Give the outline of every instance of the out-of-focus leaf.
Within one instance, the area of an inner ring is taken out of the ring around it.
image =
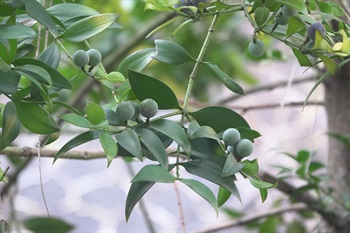
[[[156,55],[153,58],[157,60],[166,63],[176,65],[184,63],[191,61],[195,61],[195,59],[191,57],[191,56],[184,48],[177,44],[171,41],[163,40],[157,40],[155,41],[156,47],[155,46],[156,51]]]
[[[0,25],[0,38],[3,39],[18,39],[35,38],[37,35],[35,31],[31,28],[23,25],[24,24],[18,24],[14,25],[10,25],[8,26],[2,25]]]
[[[318,54],[318,56],[322,61],[325,65],[328,71],[329,71],[333,76],[338,68],[338,66],[336,62],[332,59],[326,56]]]
[[[170,174],[168,170],[160,166],[156,165],[146,165],[138,172],[132,180],[131,182],[140,182],[140,181],[145,182],[149,182],[168,183],[173,183],[177,179],[172,175]]]
[[[263,25],[267,20],[270,14],[270,10],[266,7],[258,7],[254,12],[254,17],[255,21],[259,27],[260,26]]]
[[[0,73],[4,73],[10,70],[11,70],[11,66],[8,64],[2,59],[0,59]]]
[[[96,15],[100,13],[91,8],[81,4],[71,3],[62,3],[53,6],[47,9],[48,12],[53,15],[58,19],[62,21],[65,21],[74,18],[85,16],[87,16]]]
[[[32,231],[34,233],[45,233],[49,232],[62,233],[67,233],[71,231],[74,227],[74,226],[60,219],[51,217],[33,217],[35,218],[31,218],[24,220],[23,224],[27,229]]]
[[[11,101],[5,105],[3,116],[2,125],[2,132],[0,142],[0,151],[1,151],[8,146],[16,139],[20,132],[21,126],[21,124],[17,116],[17,113],[15,104]]]
[[[291,1],[287,0],[274,0],[274,1],[281,3],[286,6],[291,7],[289,8],[293,8],[305,14],[307,14],[308,13],[306,4],[301,0],[295,0]]]

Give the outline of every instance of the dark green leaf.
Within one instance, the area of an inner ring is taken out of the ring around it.
[[[32,132],[38,134],[50,134],[56,132],[60,130],[57,125],[55,121],[45,109],[36,104],[16,101],[13,103],[15,103],[19,120],[21,121],[22,125]]]
[[[65,21],[74,18],[85,16],[87,16],[96,15],[100,13],[93,9],[81,4],[69,3],[61,3],[63,4],[58,4],[51,7],[47,9],[47,11],[61,21]]]
[[[105,113],[101,106],[95,103],[91,102],[87,102],[86,113],[88,119],[92,124],[97,125],[106,119]]]
[[[53,105],[57,105],[66,109],[77,115],[82,116],[84,115],[78,110],[72,106],[66,103],[59,101],[53,101],[52,103]]]
[[[16,9],[11,7],[7,5],[3,2],[1,2],[0,5],[0,16],[2,17],[11,16],[14,12]]]
[[[40,55],[39,60],[44,63],[52,67],[53,69],[57,69],[58,66],[60,61],[60,52],[58,46],[57,47],[56,43],[53,43],[48,47],[46,48],[44,52]]]
[[[186,185],[191,189],[198,194],[203,198],[211,205],[212,205],[218,215],[218,205],[214,194],[213,193],[207,186],[200,182],[196,180],[190,179],[180,179],[180,181]]]
[[[244,168],[245,165],[237,162],[232,153],[231,153],[227,156],[226,160],[222,173],[222,177],[225,177],[230,176],[240,171]]]
[[[164,148],[164,147],[161,141],[157,135],[153,132],[150,130],[141,128],[136,130],[137,134],[140,136],[140,140],[142,143],[147,149],[157,160],[163,168],[167,169],[169,164],[168,159],[168,155]]]
[[[266,189],[274,187],[278,184],[276,183],[277,184],[272,184],[261,180],[256,178],[249,178],[250,181],[253,186],[259,189]]]
[[[24,220],[23,224],[27,229],[32,231],[34,233],[46,233],[50,232],[61,233],[67,233],[71,231],[74,227],[74,226],[60,219],[51,217],[33,217],[35,218],[31,218]]]
[[[140,72],[152,61],[156,51],[154,48],[148,48],[133,53],[128,56],[120,63],[118,67],[118,71],[126,75],[127,73],[127,69],[130,69],[135,71]]]
[[[311,162],[309,166],[309,172],[311,173],[320,169],[325,168],[325,165],[323,163],[317,162]],[[350,150],[350,147],[349,148]]]
[[[11,66],[4,61],[4,60],[0,58],[0,73],[4,73],[10,70],[11,70]]]
[[[270,10],[266,7],[258,7],[254,12],[254,17],[255,21],[259,27],[260,26],[263,25],[267,20],[268,19],[270,14]]]
[[[277,233],[277,227],[280,222],[280,216],[272,216],[270,217],[269,217],[261,224],[259,229],[259,233]]]
[[[6,63],[10,64],[15,57],[17,53],[17,39],[1,39],[0,37],[0,58],[4,60]]]
[[[191,57],[191,56],[184,48],[177,44],[171,41],[163,40],[157,40],[155,41],[156,47],[156,54],[153,59],[166,63],[176,65],[191,61],[195,61],[195,59]]]
[[[41,24],[45,26],[49,30],[56,36],[58,35],[58,30],[57,32],[56,26],[54,22],[47,11],[45,9],[38,1],[34,0],[25,0],[27,1],[23,1],[25,5],[25,9],[26,13]]]
[[[172,139],[180,145],[184,150],[186,154],[187,154],[189,158],[191,153],[191,148],[190,143],[185,132],[179,124],[174,122],[170,120],[162,119],[161,119],[151,122],[150,123],[150,127],[164,134]]]
[[[107,167],[110,165],[113,160],[117,155],[118,151],[118,147],[116,142],[109,134],[105,132],[106,133],[101,133],[99,137],[100,142],[106,154],[107,160]]]
[[[294,220],[293,222],[289,223],[287,229],[287,233],[307,233],[307,232],[302,223],[298,221]]]
[[[219,143],[221,142],[220,139],[215,131],[211,127],[207,126],[200,126],[194,130],[190,130],[188,133],[189,138],[193,139],[198,138],[210,138],[215,140],[219,142]]]
[[[37,35],[35,31],[31,28],[23,25],[24,24],[18,24],[14,25],[11,25],[7,26],[3,25],[0,25],[0,38],[5,39],[19,39],[35,38]]]
[[[298,61],[301,67],[302,66],[313,66],[313,65],[307,56],[300,51],[296,49],[292,48],[292,50]]]
[[[126,203],[125,212],[126,220],[127,222],[129,218],[132,211],[134,207],[137,203],[143,196],[155,183],[156,182],[135,182],[134,184],[133,182],[128,193]]]
[[[27,65],[20,65],[16,66],[14,70],[19,74],[20,74],[28,78],[29,79],[39,87],[41,87],[41,83],[47,84],[48,85],[52,85],[52,81],[50,76],[48,72],[44,69],[38,66],[30,64],[25,64]]]
[[[230,177],[221,177],[222,172],[222,168],[216,164],[207,160],[200,159],[196,159],[188,162],[182,163],[181,164],[186,170],[188,172],[194,175],[198,176],[214,183],[220,186],[225,188],[238,198],[238,199],[241,203],[241,198],[239,194],[239,192],[234,182],[234,179]]]
[[[206,66],[214,73],[216,78],[217,78],[229,89],[233,92],[242,95],[246,94],[245,93],[242,87],[241,87],[229,76],[219,68],[216,64],[210,63],[205,63]]]
[[[291,8],[293,8],[305,14],[308,14],[308,12],[306,4],[301,0],[292,0],[294,1],[286,0],[275,0],[275,1],[280,3]]]
[[[249,128],[241,127],[237,127],[239,128],[235,128],[240,132],[241,138],[242,139],[248,139],[253,141],[255,139],[261,136],[262,135],[258,132]]]
[[[60,37],[70,42],[80,42],[88,39],[98,34],[106,29],[114,23],[115,21],[119,16],[118,14],[107,13],[105,14],[100,14],[87,17],[78,21],[67,28],[67,32],[66,30]]]
[[[227,201],[231,196],[231,192],[230,192],[226,189],[222,187],[219,187],[218,195],[217,199],[218,207],[220,207],[227,202]]]
[[[305,164],[308,160],[309,162],[310,156],[311,158],[311,153],[308,151],[304,150],[300,150],[296,156],[296,160],[300,163]]]
[[[61,118],[61,119],[69,123],[79,127],[86,128],[91,128],[93,126],[91,122],[89,120],[82,116],[74,114],[65,114],[59,117]]]
[[[289,36],[302,30],[305,29],[305,26],[303,22],[297,17],[293,16],[294,17],[290,17],[289,19],[287,31],[287,36]]]
[[[191,158],[194,159],[205,159],[210,161],[213,162],[221,167],[224,167],[225,162],[226,158],[226,153],[222,146],[218,143],[218,141],[206,138],[195,138],[197,139],[192,139],[190,140],[192,152],[191,153]]]
[[[139,159],[141,162],[143,159],[142,151],[141,147],[140,140],[138,136],[135,132],[134,130],[127,128],[120,133],[115,135],[116,138],[119,145],[127,151],[132,155]]]
[[[15,59],[18,59],[23,57],[34,51],[36,48],[37,47],[31,44],[24,44],[20,46],[17,51],[17,54],[15,54]],[[16,45],[17,47],[17,43],[16,41]]]
[[[130,84],[133,91],[137,98],[141,101],[148,98],[155,100],[157,102],[159,109],[181,109],[178,103],[177,98],[174,93],[167,85],[160,81],[156,79],[146,75],[136,72],[137,71],[128,70],[128,75]]]
[[[17,91],[17,88],[19,83],[20,77],[20,75],[11,70],[5,73],[0,73],[0,93],[8,94],[12,94]]]
[[[268,195],[268,193],[267,189],[259,189],[262,202],[263,204],[266,200]]]
[[[211,127],[217,132],[221,132],[227,129],[228,128],[237,128],[241,127],[250,128],[249,124],[246,121],[243,117],[234,111],[227,108],[216,106],[209,106],[211,107],[206,107],[199,110],[195,112],[190,113],[191,117],[192,115],[200,125],[206,125]]]
[[[3,115],[2,126],[2,132],[0,142],[0,151],[1,151],[8,146],[16,139],[20,132],[21,126],[21,124],[17,116],[17,114],[16,107],[12,101],[9,101],[5,106]],[[0,112],[1,116],[3,112]]]
[[[99,137],[99,133],[92,131],[88,131],[81,134],[80,134],[69,141],[58,151],[54,159],[54,162],[65,153],[70,150],[76,147],[85,143],[93,140],[98,138]]]
[[[177,179],[172,175],[170,174],[168,170],[160,166],[156,165],[146,165],[138,172],[132,180],[131,182],[141,182],[139,181],[166,183],[173,183]]]

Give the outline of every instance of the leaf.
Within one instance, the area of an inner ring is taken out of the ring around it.
[[[261,136],[262,135],[258,132],[249,128],[241,127],[237,127],[239,128],[235,128],[240,132],[241,138],[242,139],[248,139],[252,141],[257,138]]]
[[[239,192],[234,182],[233,178],[229,177],[221,177],[222,169],[221,167],[214,163],[203,159],[198,159],[187,162],[179,164],[184,167],[186,171],[194,175],[198,176],[214,183],[220,186],[225,188],[238,198],[238,199],[241,203],[241,198],[239,194]]]
[[[218,195],[217,199],[218,207],[220,207],[227,202],[227,201],[231,196],[231,192],[230,192],[226,189],[222,187],[219,187]]]
[[[109,134],[105,132],[106,133],[101,133],[99,137],[100,142],[106,154],[107,160],[107,167],[109,167],[109,166],[113,160],[117,155],[118,151],[118,147],[116,142]]]
[[[160,166],[156,165],[146,165],[138,172],[132,180],[131,182],[137,182],[144,181],[149,182],[168,183],[173,183],[177,179],[172,175],[170,174],[168,170]]]
[[[98,34],[106,29],[114,23],[115,21],[119,16],[118,14],[107,13],[105,14],[100,14],[87,17],[78,21],[78,22],[74,23],[70,26],[67,29],[60,37],[70,42],[80,42],[88,39]]]
[[[37,66],[42,68],[46,70],[49,74],[52,80],[52,84],[54,87],[66,89],[73,89],[73,88],[69,81],[59,72],[58,71],[47,64],[44,63],[38,60],[30,58],[21,58],[13,62],[14,65],[24,65],[29,64]]]
[[[280,220],[281,217],[277,215],[278,216],[272,216],[268,217],[265,221],[261,223],[259,229],[259,233],[267,233],[265,232],[272,233],[278,233],[277,228],[281,221]]]
[[[191,152],[191,148],[190,143],[185,132],[179,124],[174,122],[170,120],[162,119],[160,119],[149,123],[150,128],[152,128],[164,134],[172,139],[180,145],[184,150],[188,157],[190,157]]]
[[[76,147],[85,143],[93,140],[98,138],[99,137],[99,133],[92,131],[88,131],[81,134],[80,134],[69,141],[59,150],[55,156],[54,161],[52,162],[54,162],[65,153],[70,150]]]
[[[188,133],[190,139],[198,138],[208,138],[213,139],[219,142],[220,143],[221,141],[217,134],[211,127],[207,126],[201,126],[192,131],[191,129]]]
[[[328,71],[329,71],[333,76],[338,68],[338,66],[336,62],[332,59],[326,56],[318,54],[318,56],[322,61],[325,65]]]
[[[249,124],[246,121],[243,117],[234,111],[227,108],[216,106],[209,106],[211,107],[206,107],[199,110],[195,112],[190,113],[191,116],[195,118],[197,122],[201,125],[206,125],[211,127],[217,132],[221,132],[227,129],[228,128],[237,128],[241,127],[250,128]]]
[[[154,48],[148,48],[146,49],[140,50],[133,53],[126,57],[119,65],[117,70],[125,75],[127,74],[127,69],[130,69],[135,71],[140,72],[152,61],[156,51]]]
[[[253,186],[259,189],[266,189],[274,187],[278,184],[277,183],[273,184],[266,182],[256,178],[249,178],[250,181]]]
[[[156,55],[154,56],[154,60],[155,59],[162,62],[174,65],[182,64],[191,61],[195,61],[195,59],[191,57],[191,56],[184,48],[177,44],[171,41],[163,40],[155,40],[156,48],[155,46],[156,51]]]
[[[232,153],[231,153],[227,156],[226,160],[221,176],[223,177],[227,177],[232,175],[240,171],[244,168],[245,165],[237,162]]]
[[[293,222],[289,223],[287,229],[287,233],[296,233],[294,232],[303,233],[307,233],[307,232],[304,226],[301,222],[294,220]]]
[[[51,7],[47,9],[47,11],[61,21],[65,21],[70,19],[79,17],[95,15],[99,14],[99,12],[91,8],[81,4],[69,3],[61,3],[63,4],[58,4]]]
[[[198,194],[210,204],[215,210],[218,215],[218,205],[214,194],[213,193],[207,186],[200,182],[196,180],[190,179],[180,179],[180,183],[181,182],[186,185],[191,189]]]
[[[50,114],[44,109],[38,105],[36,104],[24,102],[16,101],[14,101],[17,110],[17,114],[19,119],[24,127],[28,129],[30,131],[37,134],[50,134],[56,132],[60,130],[57,124]]]
[[[178,17],[173,18],[167,21],[154,29],[149,33],[147,35],[145,38],[149,38],[150,36],[166,27],[174,22],[178,20],[179,20],[184,18],[182,16],[178,16]]]
[[[52,103],[53,105],[57,105],[66,109],[77,115],[82,116],[84,115],[78,110],[72,106],[66,103],[59,101],[53,101]]]
[[[20,134],[21,124],[17,116],[17,114],[16,107],[12,101],[9,101],[5,106],[3,114],[2,125],[2,132],[0,142],[0,151],[1,151],[11,144],[17,137]],[[0,112],[1,116],[3,112]]]
[[[35,218],[30,218],[23,221],[23,226],[34,233],[45,233],[49,232],[62,233],[67,233],[71,231],[74,227],[74,226],[60,219],[51,217],[33,217]]]
[[[127,222],[129,218],[132,211],[134,207],[137,203],[143,196],[155,183],[156,182],[133,182],[131,186],[128,193],[126,202],[125,213],[126,220]]]
[[[328,135],[332,137],[345,145],[350,151],[350,135],[347,136],[346,134],[342,134],[335,132],[328,132]],[[310,165],[310,171],[311,169],[311,163]]]
[[[48,72],[44,69],[38,66],[30,64],[25,64],[27,65],[20,65],[16,66],[14,70],[15,72],[24,76],[31,80],[36,85],[40,88],[41,88],[41,83],[46,84],[52,86],[52,81],[50,76]]]
[[[44,50],[44,52],[40,55],[39,60],[44,63],[48,65],[54,69],[57,69],[58,66],[60,61],[60,52],[58,46],[57,47],[56,43],[52,43],[51,45]]]
[[[31,28],[23,25],[24,24],[17,24],[15,25],[0,25],[0,38],[3,39],[18,39],[18,40],[30,38],[35,38],[37,35],[35,31]]]
[[[218,143],[218,141],[206,138],[195,138],[197,139],[192,139],[190,140],[192,152],[191,153],[191,158],[194,159],[203,159],[208,160],[216,164],[221,167],[225,167],[224,166],[226,158],[226,152],[222,146]]]
[[[136,133],[140,136],[140,140],[142,143],[147,149],[157,160],[163,168],[167,169],[169,164],[168,159],[168,155],[164,148],[164,147],[161,141],[157,135],[150,130],[139,128],[141,129],[136,129]]]
[[[89,120],[82,116],[74,114],[65,114],[59,117],[61,118],[61,119],[69,123],[79,127],[86,128],[91,128],[93,126],[91,122]]]
[[[289,18],[289,20],[287,30],[287,36],[291,36],[291,35],[300,31],[304,29],[305,29],[305,25],[304,24],[298,17],[293,16]]]
[[[11,70],[11,66],[8,64],[2,59],[0,59],[0,73],[4,73],[10,70]]]
[[[11,70],[5,73],[0,73],[0,93],[8,94],[12,94],[17,91],[17,89],[20,79],[20,75]]]
[[[256,177],[259,170],[259,167],[256,159],[252,160],[253,161],[245,160],[240,163],[244,165],[244,169],[243,167],[242,172],[243,173],[248,176],[252,177]]]
[[[264,203],[266,201],[268,194],[267,189],[259,189],[262,203]]]
[[[294,48],[292,48],[292,50],[298,61],[301,67],[302,66],[313,66],[313,65],[307,56],[300,51]]]
[[[87,118],[92,124],[97,125],[106,119],[105,113],[101,106],[95,103],[91,102],[87,102],[86,112]]]
[[[49,30],[56,36],[58,35],[58,32],[56,28],[56,25],[52,19],[49,14],[45,9],[38,1],[34,0],[27,0],[22,2],[25,4],[25,12],[30,16],[41,24],[45,26]]]
[[[267,20],[270,14],[270,10],[266,7],[258,7],[254,12],[254,17],[255,21],[259,27],[260,26],[263,25]]]
[[[115,135],[116,138],[119,145],[132,155],[137,158],[141,161],[143,160],[142,150],[141,147],[140,140],[138,136],[134,130],[127,128],[120,133]]]
[[[293,8],[305,14],[308,14],[308,11],[305,3],[301,0],[292,0],[294,1],[286,0],[275,0],[275,1],[280,3],[291,8]]]
[[[137,71],[128,70],[128,76],[131,88],[138,99],[141,101],[148,98],[155,100],[157,102],[159,109],[181,109],[178,103],[177,98],[174,93],[167,85],[160,81],[156,79],[146,75],[136,72]]]
[[[241,87],[230,77],[219,68],[216,64],[210,63],[205,63],[205,64],[215,75],[225,86],[233,92],[242,95],[246,94],[245,93],[242,87]]]

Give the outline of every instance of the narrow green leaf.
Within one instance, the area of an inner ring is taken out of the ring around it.
[[[82,116],[84,115],[78,110],[72,106],[66,103],[59,101],[53,101],[52,103],[53,105],[57,105],[66,109],[77,115]]]
[[[164,134],[172,139],[180,145],[184,150],[186,154],[190,157],[191,152],[191,148],[190,143],[185,132],[180,125],[172,121],[164,119],[160,119],[149,123],[150,124],[150,128],[152,128]]]
[[[20,77],[20,75],[11,70],[5,73],[0,73],[0,93],[8,94],[12,94],[17,91],[17,88],[19,83]]]
[[[156,54],[153,58],[157,60],[166,63],[176,65],[191,61],[195,61],[195,60],[184,48],[177,44],[171,41],[163,40],[157,40],[155,41],[156,47]]]
[[[116,142],[109,134],[105,132],[106,133],[101,133],[99,137],[100,142],[106,154],[107,160],[107,167],[109,167],[109,166],[113,160],[117,155],[118,151],[118,147]]]
[[[298,61],[301,67],[302,66],[313,66],[313,65],[307,56],[300,51],[294,48],[292,48],[292,50]]]
[[[223,168],[225,163],[226,157],[226,152],[224,148],[215,140],[207,138],[195,138],[197,139],[192,139],[190,140],[192,152],[191,153],[191,158],[194,159],[203,159],[208,160],[218,165]]]
[[[126,203],[125,210],[125,214],[126,220],[127,222],[133,209],[137,203],[144,195],[155,183],[156,182],[133,182],[131,186],[128,193]]]
[[[260,26],[263,25],[267,20],[268,19],[270,14],[270,10],[266,7],[257,7],[259,8],[255,9],[254,13],[254,17],[255,21],[259,27]]]
[[[125,75],[127,74],[127,69],[130,69],[135,71],[140,72],[152,61],[156,51],[154,48],[149,48],[141,50],[140,50],[133,53],[128,56],[120,63],[117,70]]]
[[[234,179],[230,177],[221,177],[222,172],[222,168],[216,164],[207,160],[200,159],[196,159],[188,162],[182,163],[181,164],[186,170],[188,172],[194,175],[201,177],[214,183],[220,186],[225,188],[238,198],[238,199],[241,203],[241,198],[238,190],[234,182]]]
[[[38,66],[30,64],[25,64],[27,65],[19,65],[15,67],[15,72],[16,72],[28,78],[32,81],[39,87],[41,86],[40,83],[43,83],[52,86],[52,81],[50,76],[48,72],[44,69]]]
[[[69,123],[79,127],[86,128],[91,128],[93,126],[91,122],[89,120],[82,116],[74,114],[65,114],[59,117],[61,118],[61,119]]]
[[[50,66],[54,69],[57,69],[58,66],[60,61],[60,52],[58,46],[57,47],[56,43],[52,43],[51,45],[44,50],[44,52],[40,55],[39,60],[44,63]]]
[[[150,130],[141,128],[136,130],[137,134],[140,136],[140,140],[142,143],[147,149],[157,160],[163,168],[167,169],[169,164],[168,159],[168,155],[162,143],[162,142],[156,134]]]
[[[259,189],[262,202],[263,204],[266,200],[268,195],[268,193],[267,189]]]
[[[192,131],[188,132],[189,138],[193,139],[196,138],[208,138],[213,139],[219,142],[220,143],[221,141],[219,137],[213,128],[212,128],[208,126],[201,126]]]
[[[308,12],[306,4],[301,0],[292,0],[294,1],[286,0],[275,0],[275,1],[280,3],[291,8],[293,8],[305,14],[309,13]]]
[[[157,102],[159,109],[180,109],[177,99],[176,95],[174,93],[167,85],[160,81],[156,79],[146,75],[136,72],[137,71],[128,70],[128,74],[130,85],[133,91],[137,98],[141,101],[148,98],[155,100]]]
[[[87,102],[86,112],[87,116],[87,118],[92,124],[97,125],[106,119],[105,113],[101,106],[95,103],[91,102]]]
[[[98,34],[106,29],[114,23],[115,21],[119,16],[118,14],[107,13],[105,14],[100,14],[87,17],[78,21],[67,28],[67,32],[66,30],[60,37],[70,42],[80,42],[88,39]]]
[[[200,182],[196,180],[190,179],[180,179],[180,181],[186,185],[191,189],[198,194],[204,199],[211,205],[212,205],[218,215],[218,203],[217,203],[215,195],[213,193],[207,186]]]
[[[182,16],[178,16],[178,17],[173,18],[167,21],[154,29],[149,33],[147,34],[146,38],[148,38],[155,33],[161,30],[174,22],[178,20],[183,19],[183,17]]]
[[[36,104],[24,102],[16,101],[14,101],[17,111],[18,117],[24,127],[28,129],[30,131],[37,134],[50,134],[56,132],[60,130],[57,124],[50,114],[44,109],[38,105]]]
[[[172,175],[170,174],[168,170],[160,166],[156,165],[146,165],[138,172],[132,180],[131,182],[138,182],[143,181],[150,182],[169,183],[173,183],[177,179]]]
[[[53,5],[53,6],[47,9],[47,11],[61,21],[65,21],[70,19],[79,17],[95,15],[99,14],[99,12],[91,8],[81,4],[71,3],[63,3],[61,4]]]
[[[227,201],[231,196],[232,195],[231,192],[230,192],[226,189],[222,187],[219,187],[219,189],[217,199],[218,207],[220,207],[227,202]]]
[[[47,11],[45,9],[38,1],[34,0],[26,0],[22,2],[25,4],[25,12],[30,16],[41,24],[45,26],[49,30],[56,36],[58,35],[58,30],[57,32],[56,26],[54,22]]]
[[[139,137],[138,136],[134,130],[127,128],[120,133],[115,135],[116,138],[119,145],[132,155],[137,158],[141,161],[143,160],[142,150]]]
[[[60,219],[51,217],[36,217],[32,218],[29,218],[23,221],[23,225],[29,230],[30,230],[34,233],[45,233],[50,232],[63,233],[67,233],[71,231],[74,227],[74,226]]]
[[[256,178],[249,178],[250,181],[253,186],[259,189],[266,189],[274,187],[278,184],[276,183],[277,184],[272,184],[261,180]]]
[[[234,111],[230,109],[222,107],[216,106],[209,106],[211,107],[206,107],[199,110],[195,112],[190,113],[191,116],[195,118],[197,122],[201,125],[206,125],[211,127],[217,132],[221,132],[227,129],[228,128],[237,128],[241,127],[250,128],[249,124],[246,121],[243,117]]]
[[[19,39],[35,38],[37,35],[35,31],[31,28],[23,25],[24,24],[18,24],[14,25],[10,25],[8,26],[2,25],[0,25],[0,38],[3,39]]]
[[[55,157],[53,162],[54,162],[65,153],[70,150],[76,147],[85,143],[93,140],[98,138],[99,137],[99,133],[92,131],[88,131],[81,134],[80,134],[69,141],[58,151]]]
[[[322,61],[325,65],[328,71],[333,75],[334,75],[338,67],[337,63],[332,59],[326,56],[318,54],[318,56]]]
[[[299,32],[304,29],[305,29],[305,25],[298,17],[294,16],[293,16],[289,18],[287,30],[287,36],[290,36],[295,33]]]
[[[226,160],[222,173],[222,177],[225,177],[230,176],[240,171],[244,168],[245,165],[237,162],[232,153],[231,153],[227,156]]]
[[[3,114],[2,127],[2,132],[0,142],[0,151],[1,151],[8,146],[16,139],[20,132],[21,126],[21,124],[17,116],[17,113],[15,104],[11,101],[5,105],[5,106]],[[1,111],[0,114],[2,115]]]

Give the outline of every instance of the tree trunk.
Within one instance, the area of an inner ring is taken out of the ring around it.
[[[328,116],[328,133],[337,133],[349,136],[350,132],[350,65],[349,63],[338,70],[334,76],[329,78],[325,84],[325,90],[326,94],[325,99],[325,106]],[[345,144],[331,136],[329,136],[329,143],[328,162],[327,167],[330,178],[329,185],[333,190],[333,194],[337,201],[343,202],[345,196],[350,194],[350,150]],[[328,229],[327,233],[346,233],[350,232],[349,220],[344,222],[345,218],[337,220],[338,229]],[[348,215],[350,213],[340,206],[338,205],[331,208],[334,210],[343,212]]]

